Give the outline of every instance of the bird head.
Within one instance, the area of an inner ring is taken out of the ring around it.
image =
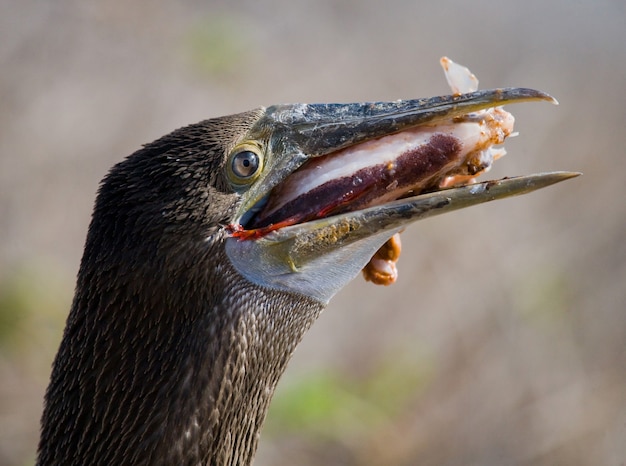
[[[147,273],[163,268],[163,263],[150,264],[150,260],[184,263],[196,257],[199,248],[210,254],[212,244],[225,245],[226,254],[236,270],[254,285],[308,296],[324,304],[365,266],[376,251],[393,235],[415,220],[500,198],[525,193],[576,175],[568,172],[545,173],[441,189],[441,180],[452,173],[473,174],[476,153],[482,156],[512,131],[512,118],[508,113],[490,129],[500,140],[494,141],[490,132],[485,142],[468,141],[461,128],[464,123],[475,126],[471,131],[485,133],[485,110],[523,101],[555,101],[550,95],[530,89],[506,88],[424,99],[371,103],[278,105],[205,121],[178,130],[146,146],[113,169],[103,183],[92,227],[102,235],[94,243],[93,254],[125,254],[124,263],[129,264],[129,251],[136,251],[136,268],[146,267]],[[114,247],[106,247],[107,238],[116,238],[116,231],[142,231],[142,236],[117,238]],[[185,254],[188,247],[195,248],[194,254]],[[88,240],[86,257],[90,257]],[[148,236],[158,240],[145,241]]]

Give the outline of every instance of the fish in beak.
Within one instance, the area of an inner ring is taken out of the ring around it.
[[[366,279],[381,284],[392,283],[397,275],[395,266],[400,250],[398,233],[410,223],[420,219],[493,200],[527,193],[576,176],[574,172],[553,172],[476,183],[475,178],[489,169],[505,152],[501,146],[506,138],[514,134],[514,117],[501,107],[506,104],[531,101],[557,102],[544,92],[522,88],[509,88],[478,91],[476,78],[465,68],[444,57],[442,63],[453,94],[434,98],[369,103],[280,105],[266,108],[243,142],[230,153],[233,163],[245,163],[245,153],[256,155],[254,163],[262,165],[254,182],[242,189],[240,206],[233,222],[228,228],[227,253],[236,269],[252,282],[276,289],[302,293],[325,303],[342,287],[363,269]]]

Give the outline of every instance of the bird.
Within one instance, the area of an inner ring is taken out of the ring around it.
[[[174,131],[145,146],[115,165],[100,184],[77,278],[75,293],[45,396],[37,461],[37,465],[251,465],[271,398],[295,348],[332,297],[361,271],[371,257],[394,235],[418,219],[501,198],[526,193],[575,176],[572,172],[550,172],[441,189],[432,180],[431,171],[445,168],[460,149],[454,137],[436,136],[408,152],[422,160],[399,171],[400,157],[381,171],[360,169],[358,177],[345,175],[354,168],[341,162],[337,172],[301,174],[306,168],[371,142],[424,128],[429,130],[467,115],[510,103],[552,99],[545,93],[523,88],[504,88],[422,99],[381,102],[334,104],[283,104],[206,120]],[[431,180],[419,189],[406,187],[407,169],[410,177]],[[405,187],[390,200],[385,192],[404,183]],[[345,188],[347,182],[367,187]]]

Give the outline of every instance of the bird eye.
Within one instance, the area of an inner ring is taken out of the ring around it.
[[[236,184],[247,184],[254,180],[259,172],[261,167],[261,158],[257,153],[249,150],[243,150],[238,152],[233,153],[230,158],[229,171],[231,180]]]
[[[234,174],[242,178],[248,178],[254,174],[258,170],[259,164],[259,160],[258,156],[254,152],[248,151],[244,151],[238,153],[233,156],[232,161],[232,169]]]

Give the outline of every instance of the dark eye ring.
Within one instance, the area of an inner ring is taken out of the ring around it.
[[[231,169],[233,174],[240,179],[246,180],[254,176],[259,169],[261,164],[259,156],[255,152],[244,150],[233,155],[231,161]]]

